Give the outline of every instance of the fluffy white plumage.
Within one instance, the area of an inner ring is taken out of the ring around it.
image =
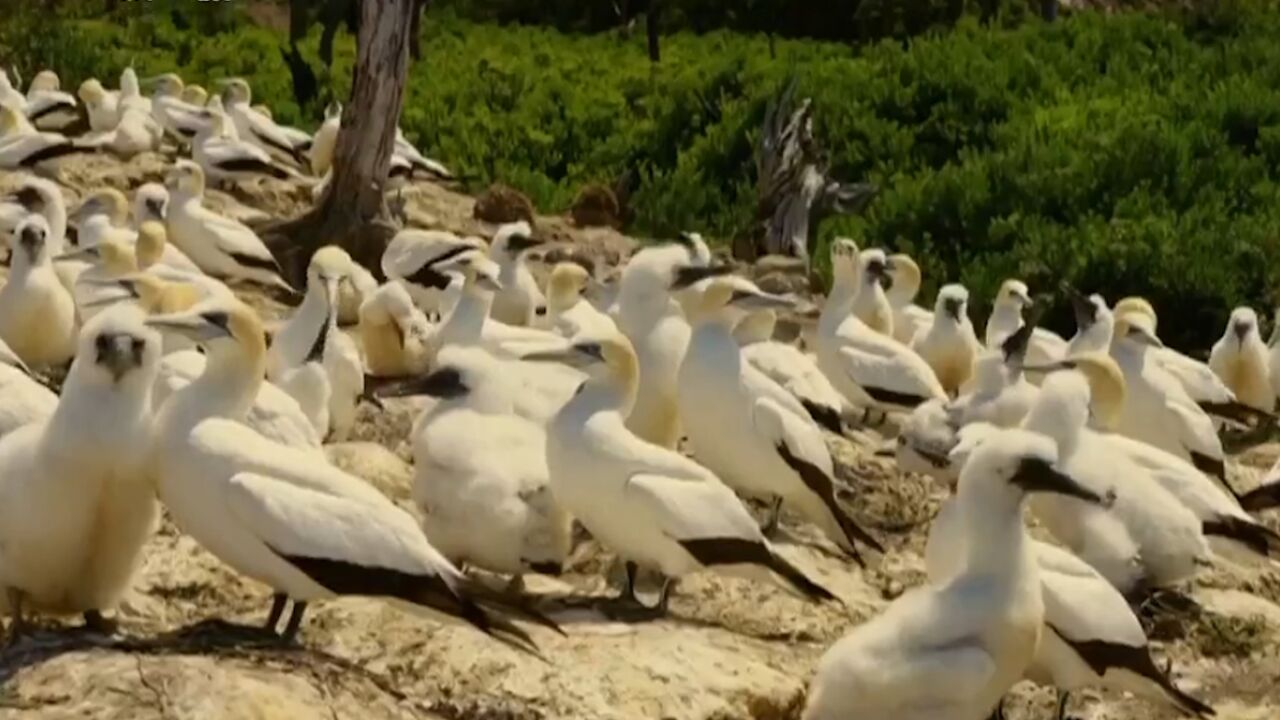
[[[919,266],[908,254],[896,254],[888,257],[887,273],[891,283],[885,294],[893,313],[893,337],[905,345],[910,345],[917,335],[926,332],[933,321],[933,313],[914,302],[920,288],[922,275]]]
[[[545,299],[527,265],[527,252],[541,243],[534,238],[529,224],[522,221],[504,225],[498,228],[491,243],[489,256],[498,266],[497,280],[500,287],[494,297],[491,314],[494,319],[509,325],[522,326],[531,326],[537,308],[545,304]]]
[[[944,390],[954,397],[968,382],[973,370],[973,363],[979,348],[977,337],[967,313],[969,293],[962,285],[950,284],[940,289],[936,301],[932,324],[922,335],[917,333],[910,347],[929,365]]]
[[[144,466],[150,439],[150,394],[160,350],[159,336],[143,326],[140,312],[126,308],[103,314],[80,334],[78,351],[55,411],[45,420],[30,424],[0,439],[0,586],[8,591],[3,603],[9,613],[21,612],[21,605],[56,614],[95,611],[112,607],[126,589],[140,557],[141,548],[158,520],[153,488]]]
[[[58,397],[53,392],[33,378],[23,362],[4,342],[0,339],[0,438],[25,425],[48,418],[56,408]]]
[[[21,222],[10,237],[11,269],[6,283],[0,290],[0,339],[29,366],[38,367],[65,364],[75,354],[77,321],[74,300],[56,272],[51,259],[49,239],[52,235],[44,216],[32,215]]]
[[[1221,338],[1213,345],[1208,365],[1232,392],[1236,399],[1255,408],[1268,412],[1274,411],[1276,394],[1273,390],[1270,374],[1268,351],[1259,333],[1257,314],[1251,308],[1241,307],[1233,310]]]

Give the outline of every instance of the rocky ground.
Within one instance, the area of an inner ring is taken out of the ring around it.
[[[898,473],[892,459],[873,455],[887,440],[869,434],[830,440],[849,488],[843,498],[890,549],[864,571],[838,557],[829,544],[799,522],[786,523],[780,547],[786,556],[838,595],[844,604],[812,605],[765,585],[708,575],[687,578],[674,594],[670,619],[644,624],[621,624],[578,604],[553,599],[613,593],[618,573],[612,556],[584,537],[568,572],[558,580],[531,578],[531,588],[545,595],[568,636],[534,629],[545,660],[518,653],[471,630],[407,614],[374,600],[343,600],[315,606],[296,647],[280,647],[254,630],[269,606],[268,590],[232,573],[167,522],[150,542],[136,587],[118,612],[122,631],[110,638],[83,632],[72,621],[46,620],[39,632],[0,653],[0,718],[256,718],[325,718],[466,720],[603,719],[784,720],[798,719],[813,666],[829,644],[923,579],[924,533],[943,493],[923,478]],[[1181,686],[1213,703],[1227,720],[1265,720],[1280,716],[1280,660],[1278,653],[1280,574],[1276,569],[1221,565],[1190,589],[1204,611],[1162,621],[1154,630]],[[394,401],[385,414],[364,414],[356,441],[329,447],[330,457],[403,503],[411,474],[403,441],[415,411],[410,402]],[[124,167],[101,158],[69,163],[61,171],[72,201],[103,183],[126,189],[162,177],[163,160],[145,155]],[[472,198],[426,184],[405,191],[410,222],[469,233],[488,231],[471,217]],[[1072,712],[1085,720],[1164,720],[1178,715],[1148,702],[1109,693],[1087,693],[1073,699]],[[578,230],[561,218],[539,218],[539,230],[616,263],[631,243],[612,230]],[[275,217],[295,213],[307,203],[305,194],[273,182],[238,199]],[[1014,688],[1007,711],[1012,719],[1053,717],[1053,694],[1025,683]],[[1239,486],[1249,487],[1280,453],[1274,443],[1236,457],[1231,469]],[[254,303],[274,315],[280,308],[256,296]],[[233,198],[217,194],[214,203],[233,208]]]

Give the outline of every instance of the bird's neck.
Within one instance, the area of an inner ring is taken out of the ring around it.
[[[207,352],[204,372],[187,386],[175,392],[170,402],[182,408],[188,427],[211,416],[243,421],[253,404],[266,374],[265,340],[261,346],[247,353],[241,348],[232,349],[215,347]]]
[[[902,307],[912,302],[918,294],[920,286],[920,279],[916,276],[901,272],[894,280],[892,286],[885,294],[890,303],[894,307]]]
[[[834,278],[833,285],[820,314],[820,324],[824,327],[830,327],[838,324],[851,313],[855,296],[858,291],[858,284],[856,278],[852,277],[847,273],[837,272]]]
[[[1023,498],[1014,500],[1005,494],[995,497],[967,497],[962,493],[957,495],[965,534],[965,566],[968,572],[996,577],[1008,577],[1017,569],[1023,568],[1031,557],[1029,542],[1023,524]]]
[[[483,334],[484,326],[491,311],[493,300],[493,293],[472,285],[464,287],[460,298],[446,322],[444,336],[450,342],[479,342]]]
[[[1020,308],[1013,303],[996,303],[988,320],[988,336],[993,331],[998,330],[1003,333],[1014,332],[1021,327],[1022,321]]]
[[[592,376],[585,382],[571,402],[575,406],[581,411],[591,414],[604,411],[616,411],[625,419],[631,414],[637,396],[639,370],[637,359],[633,356],[603,374]]]

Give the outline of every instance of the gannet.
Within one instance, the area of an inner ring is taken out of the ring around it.
[[[572,545],[571,518],[553,497],[549,484],[546,459],[547,441],[545,427],[515,414],[513,398],[520,391],[503,364],[479,348],[453,347],[441,352],[434,372],[395,388],[394,394],[425,394],[439,400],[416,421],[411,435],[414,463],[413,498],[421,513],[423,530],[431,544],[452,561],[472,564],[489,571],[519,576],[529,570],[558,575]]]
[[[819,366],[835,388],[858,408],[909,409],[931,399],[946,399],[946,393],[933,371],[917,353],[892,338],[873,330],[850,312],[857,291],[860,261],[857,247],[850,240],[836,240],[832,246],[833,285],[821,313],[815,347]]]
[[[168,73],[148,80],[155,88],[150,103],[150,111],[155,122],[182,144],[188,144],[200,130],[208,126],[211,121],[211,116],[203,107],[189,103],[180,98],[185,85],[179,75]]]
[[[274,629],[289,598],[295,602],[283,637],[295,638],[308,602],[345,595],[381,596],[401,606],[443,619],[459,619],[520,648],[533,649],[533,642],[525,632],[500,614],[505,607],[553,626],[535,613],[491,594],[485,596],[427,542],[413,518],[364,481],[339,470],[320,457],[274,443],[240,423],[215,416],[211,408],[230,403],[246,410],[253,395],[244,392],[265,370],[264,330],[253,311],[236,301],[198,306],[187,313],[151,317],[149,325],[184,334],[203,344],[211,362],[200,377],[171,396],[156,416],[151,470],[159,482],[159,495],[177,525],[230,567],[272,587],[277,592],[267,627]]]
[[[97,132],[107,132],[115,129],[120,122],[122,114],[122,110],[119,105],[119,93],[106,90],[100,81],[95,78],[90,78],[81,83],[76,93],[87,111],[90,130]]]
[[[1058,719],[1063,719],[1069,693],[1088,687],[1105,687],[1168,703],[1178,711],[1211,717],[1213,709],[1177,688],[1155,662],[1143,627],[1126,600],[1101,574],[1071,553],[1048,543],[1030,540],[1040,577],[1045,613],[1040,643],[1025,676],[1040,684],[1056,688],[1059,694]],[[945,584],[962,571],[965,541],[960,508],[953,498],[944,502],[931,525],[925,555],[929,584],[936,586]]]
[[[934,399],[920,404],[909,413],[902,422],[895,447],[895,459],[900,471],[928,475],[952,484],[958,475],[958,467],[952,467],[949,455],[959,440],[959,433],[974,427],[993,427],[979,422],[958,428],[952,418],[952,413],[946,400]]]
[[[692,331],[680,308],[672,296],[672,285],[678,282],[685,288],[706,277],[727,272],[727,267],[707,265],[695,243],[683,237],[680,243],[645,247],[632,257],[623,271],[619,284],[617,326],[629,339],[639,360],[639,389],[635,406],[626,420],[628,428],[642,439],[673,450],[682,435],[676,404],[678,372]]]
[[[158,336],[143,325],[141,313],[125,308],[105,314],[86,325],[79,338],[77,352],[56,408],[46,421],[32,423],[0,439],[0,586],[6,590],[5,609],[12,617],[11,638],[22,632],[24,608],[61,614],[83,613],[87,625],[101,630],[108,626],[99,611],[113,607],[129,585],[144,543],[158,520],[153,485],[144,468],[150,439],[150,389],[155,377],[160,348]]]
[[[92,150],[58,133],[39,131],[19,111],[4,105],[0,105],[0,169],[11,170],[32,168],[42,163],[75,153]]]
[[[1112,355],[1123,371],[1128,390],[1117,432],[1160,448],[1189,461],[1207,474],[1218,479],[1232,493],[1226,479],[1224,449],[1211,419],[1186,393],[1180,384],[1156,362],[1149,361],[1148,349],[1163,347],[1144,315],[1128,313],[1116,319]]]
[[[1274,411],[1276,395],[1272,388],[1267,347],[1259,334],[1257,314],[1250,308],[1240,307],[1232,311],[1227,327],[1222,336],[1213,346],[1209,360],[1209,366],[1228,387],[1239,401],[1265,412]]]
[[[309,153],[314,138],[308,133],[298,128],[281,125],[277,125],[280,131],[293,147],[303,153]],[[274,113],[268,105],[260,103],[250,106],[252,110],[270,121],[274,121]],[[214,96],[209,99],[210,103],[217,103],[217,107],[221,109],[221,97]]]
[[[247,82],[239,77],[219,82],[225,86],[223,100],[226,112],[232,121],[241,140],[255,144],[265,151],[278,153],[286,157],[291,158],[301,166],[307,166],[307,161],[304,152],[298,148],[275,122],[251,108],[251,90]]]
[[[593,281],[588,270],[576,262],[562,262],[555,265],[549,277],[546,296],[546,313],[534,320],[533,327],[552,330],[566,339],[570,339],[582,333],[592,336],[603,336],[617,329],[613,319],[593,306],[584,296]]]
[[[1069,372],[1056,372],[1045,379],[1035,405],[1022,424],[1023,428],[1045,435],[1058,443],[1059,468],[1096,493],[1113,493],[1116,501],[1106,514],[1120,523],[1137,548],[1142,569],[1141,584],[1159,589],[1193,577],[1212,558],[1200,519],[1156,481],[1144,467],[1116,449],[1100,433],[1087,427],[1091,406],[1095,420],[1106,430],[1117,426],[1126,404],[1126,379],[1111,357],[1095,353],[1059,361]],[[1087,515],[1097,509],[1073,501],[1056,498],[1043,498],[1032,503],[1033,511],[1055,538],[1097,569],[1127,595],[1137,589],[1130,579],[1117,582],[1116,566],[1127,564],[1131,549],[1108,539],[1096,530],[1086,530]]]
[[[313,174],[319,177],[325,176],[331,168],[343,111],[343,105],[336,100],[326,105],[324,121],[315,134],[309,152],[309,164]]]
[[[493,318],[508,325],[531,326],[535,310],[546,302],[527,264],[526,252],[542,243],[533,237],[529,224],[521,221],[500,226],[494,236],[490,248],[490,257],[499,267],[498,281],[502,288],[495,295],[491,313]]]
[[[918,264],[908,255],[899,253],[887,257],[887,278],[888,286],[885,294],[893,313],[893,337],[908,346],[917,335],[926,332],[933,321],[933,313],[921,307],[914,302],[920,288],[922,275]]]
[[[121,71],[119,79],[119,104],[122,112],[127,109],[136,108],[150,114],[152,110],[152,101],[141,94],[140,83],[135,70],[131,67],[127,67]]]
[[[894,337],[893,326],[894,314],[885,293],[882,283],[888,278],[891,267],[883,251],[877,248],[871,248],[860,253],[858,257],[858,282],[851,305],[852,313],[872,330],[890,337]]]
[[[10,237],[11,265],[6,284],[0,288],[0,337],[28,366],[41,367],[65,364],[74,356],[76,345],[76,313],[73,298],[56,273],[51,260],[48,238],[52,235],[44,216],[32,215],[19,224]]]
[[[4,68],[0,68],[0,105],[5,105],[18,110],[25,108],[26,98],[22,93],[15,88],[7,72]]]
[[[1064,358],[1092,352],[1105,352],[1109,348],[1114,330],[1115,316],[1102,297],[1096,294],[1086,297],[1070,286],[1066,286],[1073,309],[1077,326],[1077,332],[1070,340]]]
[[[268,378],[287,389],[285,377],[308,363],[318,363],[328,384],[327,423],[318,425],[323,437],[331,433],[338,440],[345,439],[354,427],[358,400],[364,393],[364,367],[354,340],[337,329],[337,304],[340,285],[350,280],[354,263],[348,254],[338,246],[326,246],[316,251],[308,266],[306,292],[302,303],[294,314],[277,332],[268,355]],[[308,399],[310,393],[302,395],[291,393],[305,409],[315,406]],[[306,388],[316,388],[315,382],[307,381]]]
[[[1003,428],[1016,427],[1027,414],[1038,396],[1038,389],[1026,379],[1022,371],[1032,333],[1032,326],[1024,326],[1006,338],[998,350],[984,352],[974,363],[974,381],[969,392],[956,399],[947,410],[954,423],[961,426],[977,422],[985,422]]]
[[[945,392],[953,396],[958,394],[968,381],[973,372],[973,363],[979,347],[975,331],[967,314],[968,292],[963,286],[956,284],[945,285],[939,292],[934,312],[934,319],[928,330],[915,336],[910,347],[930,366]]]
[[[29,367],[0,339],[0,439],[24,425],[46,419],[51,416],[58,402],[58,397],[52,391],[32,377]]]
[[[187,84],[182,90],[180,97],[183,101],[196,106],[205,106],[209,99],[209,93],[205,88],[197,84]]]
[[[677,406],[695,458],[731,487],[747,495],[774,501],[774,521],[781,502],[801,513],[846,552],[861,561],[854,544],[855,539],[883,553],[877,541],[859,527],[835,499],[833,480],[833,462],[819,429],[800,402],[785,389],[743,360],[741,351],[731,334],[734,326],[752,309],[789,307],[788,300],[764,293],[744,278],[729,276],[711,280],[703,291],[693,318],[694,330],[678,376]]]
[[[269,153],[258,145],[239,138],[233,125],[225,114],[213,110],[209,125],[197,132],[192,143],[192,158],[204,171],[208,179],[216,183],[232,182],[269,176],[281,180],[288,180],[298,174],[276,163]]]
[[[1025,324],[1024,314],[1035,305],[1026,284],[1016,279],[1007,279],[1002,284],[995,299],[985,330],[984,340],[988,349],[994,350],[999,348],[1005,340]],[[1059,360],[1066,356],[1068,343],[1055,333],[1038,327],[1033,330],[1026,352],[1027,364],[1039,365]]]
[[[878,616],[856,628],[830,648],[819,663],[803,716],[804,720],[890,720],[981,720],[990,716],[1006,691],[1023,676],[1039,645],[1045,610],[1036,558],[1022,521],[1022,508],[1028,493],[1054,493],[1085,502],[1100,503],[1101,497],[1053,468],[1057,458],[1052,441],[1018,430],[1004,430],[975,449],[961,473],[956,500],[961,534],[966,538],[958,575],[939,585],[930,584],[904,595]]]
[[[557,414],[547,430],[546,460],[552,489],[557,500],[601,542],[627,560],[628,583],[619,600],[626,605],[639,605],[633,590],[637,566],[651,567],[672,580],[705,568],[773,580],[794,593],[813,599],[830,599],[834,596],[774,551],[738,498],[708,470],[674,451],[646,442],[624,426],[624,419],[635,402],[638,386],[638,360],[628,341],[619,333],[601,338],[581,338],[565,350],[543,352],[541,359],[568,363],[589,373],[581,390]],[[665,612],[671,584],[665,584],[655,612]]]
[[[1147,355],[1181,384],[1188,396],[1210,415],[1240,423],[1270,420],[1258,410],[1240,402],[1206,362],[1192,358],[1170,347],[1166,346],[1147,350]],[[1154,335],[1158,320],[1154,307],[1142,297],[1126,297],[1117,303],[1114,312],[1116,316],[1131,313],[1143,314],[1149,321],[1149,327]]]
[[[163,200],[153,196],[154,190],[145,186],[139,189],[135,210],[136,223],[129,225],[129,203],[121,192],[112,188],[103,188],[87,196],[72,215],[79,225],[78,240],[80,247],[86,248],[113,240],[133,251],[137,271],[154,268],[170,277],[203,276],[201,270],[180,250],[169,243],[163,210],[167,197],[167,192]],[[156,213],[155,206],[159,202],[160,210]]]
[[[815,422],[837,435],[843,432],[843,419],[853,411],[851,405],[831,384],[819,368],[815,359],[794,345],[772,340],[776,319],[776,311],[769,309],[758,309],[744,317],[734,329],[734,337],[741,347],[743,357],[749,364],[792,394],[804,407]]]
[[[277,261],[259,237],[244,224],[206,209],[202,204],[205,185],[204,173],[200,166],[190,161],[180,160],[171,169],[165,182],[170,196],[166,217],[167,238],[204,271],[213,275],[234,280],[244,280],[295,292],[283,279]]]
[[[429,179],[436,181],[443,181],[452,180],[454,176],[442,163],[424,155],[414,146],[408,140],[401,129],[397,126],[393,159],[399,159],[408,165],[410,178],[419,171],[425,173]]]
[[[52,70],[42,70],[31,80],[25,99],[25,105],[20,108],[31,123],[41,130],[58,131],[65,130],[81,118],[75,97],[61,90],[60,78]]]
[[[360,308],[358,330],[364,352],[365,363],[369,374],[378,377],[397,377],[423,373],[427,370],[430,360],[430,342],[434,329],[422,311],[416,307],[402,282],[393,280],[382,285],[366,299]]]

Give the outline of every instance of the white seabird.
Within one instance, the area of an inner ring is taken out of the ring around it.
[[[997,294],[985,329],[984,340],[988,349],[997,350],[1006,339],[1026,324],[1024,316],[1035,304],[1025,283],[1016,279],[1007,279],[1002,284]],[[1066,356],[1068,343],[1055,333],[1036,327],[1031,335],[1026,353],[1028,364],[1038,365],[1059,360]]]
[[[1259,333],[1257,315],[1251,308],[1239,307],[1233,310],[1221,338],[1213,345],[1209,360],[1209,366],[1231,391],[1239,401],[1265,412],[1272,412],[1275,407],[1276,394],[1272,388],[1267,348]]]
[[[947,394],[927,362],[908,347],[887,336],[872,329],[851,313],[853,299],[858,291],[860,262],[857,247],[850,240],[836,240],[832,246],[833,285],[821,313],[815,347],[819,366],[835,388],[856,406],[866,409],[874,407],[887,410],[910,409],[931,399],[946,400]],[[876,274],[863,271],[873,283]]]
[[[836,434],[842,434],[844,430],[844,418],[852,414],[853,408],[848,402],[830,383],[817,365],[817,360],[794,345],[774,340],[773,335],[776,322],[776,311],[769,309],[758,309],[744,317],[734,329],[734,337],[741,347],[743,357],[749,364],[792,394],[804,407],[813,420],[827,430]]]
[[[1095,420],[1104,428],[1115,427],[1126,404],[1126,379],[1110,357],[1096,353],[1060,361],[1067,372],[1055,372],[1045,379],[1036,403],[1021,426],[1055,440],[1059,450],[1059,468],[1096,492],[1113,494],[1116,502],[1105,514],[1121,524],[1129,538],[1136,544],[1143,575],[1137,580],[1125,575],[1134,555],[1128,544],[1111,539],[1103,531],[1087,529],[1095,508],[1062,498],[1043,498],[1032,503],[1033,511],[1055,538],[1101,572],[1126,596],[1144,588],[1163,588],[1191,578],[1212,559],[1200,518],[1163,487],[1145,468],[1107,441],[1104,435],[1087,427],[1091,406]]]
[[[295,603],[283,635],[295,638],[308,602],[346,595],[382,596],[404,608],[448,620],[459,619],[514,646],[536,652],[528,634],[501,614],[506,609],[554,627],[537,613],[474,586],[425,539],[413,518],[367,483],[335,468],[322,458],[272,442],[239,422],[212,416],[209,406],[228,402],[217,395],[244,381],[218,372],[212,361],[204,374],[169,398],[156,416],[152,470],[159,483],[159,494],[177,525],[230,567],[272,587],[276,594],[267,627],[274,629],[289,598]],[[240,372],[259,378],[265,368],[264,331],[251,309],[238,303],[212,303],[182,314],[153,317],[147,323],[169,331],[186,333],[209,351],[236,357]],[[234,400],[246,408],[251,397],[241,395]]]
[[[813,599],[833,599],[831,594],[774,551],[738,498],[708,470],[676,452],[643,440],[625,427],[624,420],[635,401],[638,387],[638,360],[627,339],[617,334],[598,339],[581,338],[567,349],[539,354],[540,359],[569,363],[588,373],[589,379],[556,416],[547,430],[547,465],[554,497],[600,541],[627,560],[628,585],[618,601],[633,608],[639,603],[633,590],[637,565],[657,569],[670,580],[705,568],[772,580],[799,595]],[[654,612],[664,613],[672,584],[667,583]]]
[[[1077,332],[1070,340],[1064,358],[1094,352],[1106,352],[1110,346],[1114,330],[1115,315],[1100,295],[1094,294],[1086,297],[1070,286],[1067,287],[1077,326]]]
[[[685,287],[704,277],[727,272],[728,268],[708,265],[702,256],[697,244],[683,235],[680,242],[643,248],[630,258],[619,281],[617,326],[629,339],[639,360],[639,389],[635,406],[626,420],[628,428],[642,439],[673,450],[682,435],[677,407],[677,377],[691,334],[691,328],[671,293],[672,285],[678,281]]]
[[[455,563],[465,562],[489,571],[519,576],[529,570],[558,576],[572,546],[572,519],[553,498],[547,473],[545,427],[516,414],[513,400],[519,390],[503,363],[481,349],[456,347],[443,350],[434,371],[377,393],[381,396],[429,395],[439,400],[415,422],[411,436],[414,464],[413,497],[421,513],[423,530],[433,546]]]
[[[89,151],[90,149],[55,132],[38,131],[18,110],[0,104],[0,169],[7,170],[29,169],[41,164],[67,155]]]
[[[58,396],[34,378],[26,364],[0,339],[0,438],[27,424],[47,419],[57,406]]]
[[[142,546],[159,519],[152,482],[145,468],[150,438],[150,390],[155,377],[160,348],[159,337],[143,325],[141,313],[127,308],[104,314],[86,326],[78,339],[78,350],[56,408],[48,420],[28,425],[0,439],[0,585],[5,591],[5,611],[12,616],[11,639],[22,631],[24,608],[60,614],[83,613],[88,626],[102,630],[108,626],[99,611],[113,607],[126,590],[140,558]]]
[[[501,289],[496,292],[491,312],[493,318],[508,325],[521,326],[531,326],[536,308],[545,305],[545,299],[527,265],[527,252],[542,243],[534,238],[529,224],[521,221],[500,226],[494,235],[490,248],[490,259],[497,263],[499,270],[498,279]]]
[[[926,332],[933,321],[933,313],[914,302],[920,288],[922,275],[919,265],[908,255],[900,253],[887,257],[887,276],[889,284],[885,294],[893,313],[893,337],[904,345],[910,345],[917,335]]]
[[[336,100],[326,105],[324,121],[313,137],[312,144],[308,152],[309,158],[309,164],[313,174],[318,177],[325,177],[332,165],[334,152],[336,147],[338,133],[341,127],[341,118],[343,111],[343,105]]]
[[[180,98],[185,84],[177,74],[168,73],[148,80],[156,87],[149,105],[154,121],[181,144],[189,144],[199,131],[207,127],[211,121],[211,116],[203,107],[186,102]]]
[[[1168,346],[1152,348],[1147,351],[1148,358],[1155,361],[1161,368],[1174,377],[1192,399],[1207,413],[1215,417],[1239,423],[1247,423],[1257,421],[1268,422],[1272,420],[1267,414],[1239,401],[1234,394],[1209,366],[1206,362],[1192,358]],[[1117,317],[1124,314],[1135,313],[1145,316],[1149,321],[1148,327],[1154,335],[1157,328],[1158,318],[1153,306],[1145,298],[1133,296],[1124,298],[1116,304],[1114,312]]]
[[[268,355],[268,378],[283,386],[285,377],[305,365],[317,363],[323,371],[321,377],[328,385],[327,422],[317,427],[323,437],[332,434],[338,441],[348,437],[355,424],[357,404],[364,391],[364,366],[354,340],[337,329],[337,306],[339,287],[350,280],[354,263],[348,254],[338,246],[326,246],[316,252],[308,264],[306,292],[302,303],[294,314],[277,332]],[[306,410],[309,406],[307,395],[293,395]]]
[[[960,476],[956,502],[965,543],[959,573],[944,584],[930,584],[904,595],[878,616],[854,629],[826,652],[818,666],[803,715],[804,720],[935,720],[983,720],[991,715],[1007,690],[1022,677],[1035,656],[1044,619],[1041,581],[1033,549],[1022,523],[1022,508],[1028,493],[1056,493],[1087,502],[1099,503],[1102,498],[1053,468],[1057,458],[1052,441],[1018,430],[1004,430],[975,449]]]
[[[30,367],[62,365],[71,360],[76,350],[76,311],[73,298],[56,273],[50,254],[49,240],[51,232],[44,216],[32,215],[19,224],[10,238],[11,266],[7,281],[0,289],[0,338]]]
[[[883,250],[872,248],[862,251],[858,256],[858,281],[851,305],[852,313],[870,328],[879,333],[890,337],[894,337],[894,314],[884,291],[883,284],[890,276],[891,267]]]
[[[222,183],[254,179],[268,176],[282,181],[297,177],[297,173],[278,164],[267,151],[256,144],[240,139],[227,116],[220,112],[212,111],[209,125],[198,132],[192,141],[192,158],[204,171],[207,178],[215,183]]]
[[[1048,543],[1030,540],[1040,576],[1045,612],[1041,639],[1025,677],[1040,684],[1056,688],[1059,694],[1058,719],[1064,720],[1069,693],[1089,687],[1105,687],[1167,703],[1176,710],[1204,717],[1214,715],[1212,708],[1178,689],[1155,663],[1144,628],[1126,600],[1101,574],[1071,553]],[[936,586],[945,584],[963,570],[965,538],[959,505],[951,498],[943,502],[930,528],[925,554],[928,583]]]
[[[959,427],[982,421],[1001,428],[1017,427],[1030,410],[1038,396],[1038,390],[1025,376],[1022,369],[1029,351],[1028,344],[1033,337],[1033,326],[1025,325],[1004,340],[1002,345],[979,356],[974,363],[973,382],[970,391],[955,400],[949,407],[949,415]]]
[[[205,177],[200,165],[180,159],[171,169],[165,182],[170,195],[166,216],[167,238],[204,271],[217,277],[254,282],[295,292],[282,277],[279,264],[264,243],[250,228],[235,220],[218,214],[203,206]]]
[[[430,362],[430,345],[434,328],[420,309],[415,305],[402,281],[393,280],[385,283],[367,297],[360,307],[358,329],[368,374],[378,377],[396,377],[419,374],[426,371]]]
[[[851,518],[835,499],[833,462],[820,430],[801,403],[783,388],[745,361],[731,329],[752,309],[787,307],[791,301],[764,293],[744,278],[730,276],[710,280],[696,304],[694,331],[679,372],[677,406],[695,458],[733,488],[747,495],[774,501],[773,525],[782,502],[800,512],[843,550],[861,562],[854,540],[883,553],[883,548]]]
[[[233,122],[240,139],[254,144],[269,153],[273,152],[291,159],[303,168],[308,165],[304,152],[297,147],[275,122],[251,108],[251,90],[247,82],[239,77],[220,82],[225,85],[224,102],[226,113]]]
[[[568,340],[582,333],[591,336],[604,336],[617,329],[613,319],[593,306],[584,296],[594,281],[586,268],[575,262],[562,262],[555,265],[548,280],[545,315],[535,318],[534,327],[551,330]]]
[[[82,82],[77,91],[77,95],[86,108],[90,130],[96,132],[108,132],[115,129],[121,120],[122,110],[119,105],[119,93],[115,91],[107,91],[99,80],[91,78]]]
[[[1163,347],[1145,315],[1126,313],[1116,320],[1111,352],[1123,372],[1128,391],[1117,431],[1132,438],[1155,446],[1191,462],[1207,474],[1219,480],[1234,495],[1226,479],[1225,452],[1212,420],[1186,392],[1178,381],[1157,363],[1150,361],[1149,349]]]
[[[917,334],[910,347],[930,366],[942,387],[949,395],[954,396],[963,389],[973,372],[973,362],[980,347],[972,324],[967,314],[969,293],[962,285],[950,284],[940,289],[936,301],[932,325],[922,334]]]

